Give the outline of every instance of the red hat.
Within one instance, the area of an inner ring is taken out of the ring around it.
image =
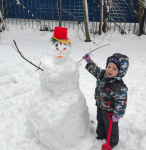
[[[61,27],[55,27],[54,31],[54,35],[52,37],[57,40],[65,43],[70,43],[71,42],[67,37],[67,28]]]

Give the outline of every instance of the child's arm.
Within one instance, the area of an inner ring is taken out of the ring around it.
[[[90,55],[89,54],[85,54],[82,58],[85,59],[86,63],[87,61],[87,64],[85,68],[96,78],[99,78],[101,73],[102,71],[102,74],[104,70],[99,68],[97,65],[96,67],[96,65],[91,59]]]
[[[128,89],[125,85],[125,87],[122,87],[117,90],[119,91],[116,91],[115,99],[115,103],[114,114],[115,115],[121,118],[122,118],[125,112],[127,104],[127,93]]]
[[[100,77],[101,73],[102,72],[105,70],[101,69],[91,60],[89,63],[88,62],[85,68],[86,68],[94,77],[98,79]]]

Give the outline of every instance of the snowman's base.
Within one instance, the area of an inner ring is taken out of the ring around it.
[[[83,138],[88,134],[90,134],[91,124],[89,117],[88,108],[86,104],[84,96],[78,90],[74,90],[63,94],[58,97],[55,96],[46,91],[40,91],[35,94],[34,99],[32,102],[30,112],[27,117],[27,122],[29,126],[39,140],[50,149],[55,150],[59,150],[63,148],[68,148],[68,149],[78,141]]]

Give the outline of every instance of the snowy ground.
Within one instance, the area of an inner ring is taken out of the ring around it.
[[[23,31],[19,26],[9,25],[9,31],[6,30],[0,34],[0,144],[1,150],[47,150],[47,148],[39,142],[32,132],[28,130],[25,116],[28,111],[31,98],[35,88],[40,84],[38,73],[34,67],[24,60],[21,57],[16,51],[13,46],[14,46],[13,39],[14,39],[23,55],[35,64],[39,65],[41,56],[49,53],[51,45],[50,39],[53,34],[52,32],[42,32],[24,26]],[[119,32],[110,32],[106,35],[98,36],[97,34],[94,38],[91,34],[92,42],[88,43],[84,42],[85,38],[82,32],[78,30],[80,38],[78,36],[76,30],[69,30],[68,36],[72,43],[72,55],[77,62],[81,59],[84,54],[96,48],[109,43],[110,41],[110,45],[96,50],[92,54],[92,58],[101,68],[105,68],[106,58],[114,53],[122,53],[127,55],[130,60],[130,66],[127,74],[124,78],[124,81],[129,88],[128,95],[128,104],[126,112],[123,119],[121,119],[119,123],[120,133],[120,140],[118,146],[113,149],[118,150],[144,150],[146,141],[146,110],[145,112],[146,104],[145,100],[146,94],[146,75],[146,36],[137,37],[136,35],[132,34],[132,31],[128,34],[122,36]],[[86,99],[90,114],[90,118],[94,121],[93,126],[93,136],[95,136],[96,124],[96,110],[94,96],[94,92],[96,80],[85,69],[85,64],[84,60],[79,63],[80,75],[80,88]],[[74,146],[77,149],[83,149],[82,144],[85,150],[89,141],[88,139],[83,139],[82,143]],[[98,150],[105,141],[98,141],[94,139],[92,149]]]

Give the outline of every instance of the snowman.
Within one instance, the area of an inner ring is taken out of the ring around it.
[[[44,56],[43,62],[41,66],[44,71],[40,72],[40,87],[36,90],[31,102],[30,106],[30,110],[27,116],[27,121],[28,125],[38,139],[45,145],[50,149],[53,150],[69,149],[74,145],[80,142],[80,140],[90,134],[91,124],[89,118],[89,114],[85,99],[79,88],[79,76],[78,63],[70,56],[71,50],[71,41],[67,37],[67,28],[59,27],[55,27],[54,34],[52,37],[51,56]]]

